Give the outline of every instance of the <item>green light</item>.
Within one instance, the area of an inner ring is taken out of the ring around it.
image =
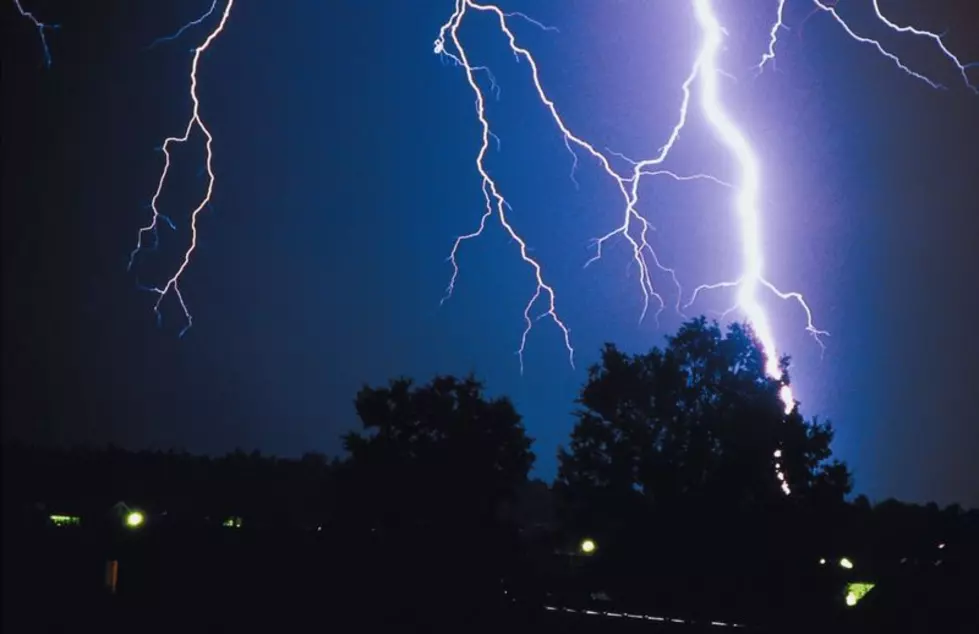
[[[597,547],[595,543],[592,539],[586,538],[581,541],[579,548],[582,553],[586,554],[590,554],[594,553]]]
[[[80,524],[80,516],[60,515],[49,515],[49,520],[56,526],[60,527],[78,525]]]
[[[852,561],[845,557],[842,557],[839,562],[840,567],[847,569],[853,569],[854,565]]]
[[[847,584],[846,589],[845,602],[847,606],[852,607],[856,605],[861,599],[875,587],[875,583],[863,582],[853,582]]]
[[[222,523],[222,527],[235,528],[241,528],[243,521],[241,517],[236,516],[232,516],[225,519]]]
[[[127,527],[132,528],[137,528],[143,525],[145,521],[145,517],[142,512],[136,511],[131,511],[126,515],[125,519],[125,523]]]

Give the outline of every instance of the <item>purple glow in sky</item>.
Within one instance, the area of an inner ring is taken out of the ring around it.
[[[552,117],[574,159],[574,169],[578,166],[576,148],[590,155],[615,182],[624,200],[623,223],[595,240],[596,254],[585,265],[600,259],[606,242],[619,235],[627,241],[638,269],[643,305],[640,320],[645,317],[651,297],[658,303],[657,317],[666,304],[652,282],[651,265],[670,276],[675,286],[677,313],[691,306],[702,292],[726,287],[737,289],[737,301],[723,315],[739,310],[754,331],[765,356],[765,371],[773,380],[782,381],[783,373],[770,317],[758,294],[765,289],[781,299],[797,301],[805,315],[805,328],[822,347],[821,337],[830,335],[814,325],[812,311],[800,292],[780,290],[765,277],[761,196],[764,174],[751,143],[725,105],[718,79],[725,74],[717,61],[727,32],[715,12],[711,0],[692,0],[692,7],[702,38],[689,75],[680,87],[681,97],[672,133],[653,158],[636,161],[628,159],[632,171],[624,175],[616,171],[607,155],[571,131],[542,85],[541,72],[533,55],[519,43],[508,22],[517,19],[527,20],[540,27],[544,26],[521,13],[509,13],[492,4],[482,4],[472,0],[456,0],[455,11],[440,29],[433,51],[462,67],[474,96],[483,135],[476,161],[486,205],[477,229],[457,238],[449,256],[453,269],[446,296],[451,296],[459,275],[457,256],[461,244],[482,234],[488,219],[495,214],[511,238],[518,244],[521,258],[534,269],[537,285],[523,311],[525,326],[518,350],[521,372],[527,339],[535,321],[533,310],[543,294],[548,307],[540,317],[549,317],[562,333],[572,366],[575,360],[569,327],[559,315],[557,291],[545,281],[544,265],[528,252],[527,244],[507,218],[509,206],[500,186],[483,164],[492,134],[486,112],[485,97],[476,77],[476,71],[486,69],[472,65],[457,31],[468,11],[492,14],[516,59],[528,61],[536,93]],[[731,280],[697,286],[681,308],[684,292],[676,270],[661,262],[646,237],[653,226],[637,209],[640,182],[644,176],[667,176],[679,180],[706,179],[733,189],[733,205],[740,227],[741,268]],[[681,175],[663,168],[688,119],[692,93],[717,141],[733,158],[739,172],[731,185],[709,174]],[[942,85],[912,70],[875,40],[857,35],[833,7],[816,0],[817,9],[827,12],[857,41],[870,44],[907,74],[939,89]],[[785,0],[778,0],[767,49],[757,67],[760,71],[775,58],[779,32],[783,27]],[[876,16],[891,29],[934,39],[959,69],[971,89],[964,67],[936,34],[897,25],[885,18],[874,0]],[[784,383],[780,393],[787,413],[797,406],[790,386]],[[776,476],[784,493],[790,494],[790,487],[776,461]],[[773,454],[777,462],[781,452],[777,448]]]
[[[403,3],[306,3],[290,12],[273,3],[235,3],[219,36],[195,58],[230,6],[228,0],[189,0],[92,11],[83,2],[8,1],[4,150],[18,175],[4,190],[4,213],[6,301],[4,375],[12,377],[3,413],[31,441],[157,447],[218,454],[238,446],[292,456],[312,448],[340,452],[339,436],[355,422],[349,395],[395,376],[475,373],[494,394],[511,397],[536,441],[537,475],[549,480],[573,422],[574,399],[604,342],[631,352],[646,352],[690,314],[748,321],[748,309],[764,310],[776,354],[791,354],[792,397],[835,424],[834,452],[851,465],[860,490],[871,496],[977,504],[968,393],[975,379],[974,295],[960,292],[975,276],[975,160],[977,67],[974,3],[805,0],[624,1],[440,0],[402,11]],[[797,301],[779,301],[762,280],[804,293],[819,326],[834,333],[822,355]],[[195,322],[180,345],[169,339],[189,323],[172,285],[157,314],[150,311],[191,246],[195,247],[178,285]],[[125,271],[134,233],[156,214],[159,234],[145,233],[132,272]],[[167,157],[147,151],[183,134],[192,122],[187,142],[171,141],[162,194],[153,204]],[[145,330],[161,312],[164,337]],[[372,24],[370,39],[348,25]],[[125,293],[135,282],[155,295]],[[440,35],[437,56],[424,44]],[[932,292],[941,304],[913,301]]]

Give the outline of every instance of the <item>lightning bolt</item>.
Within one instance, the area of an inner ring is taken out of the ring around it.
[[[763,252],[761,244],[761,219],[758,200],[761,184],[761,176],[758,162],[750,143],[726,112],[720,98],[717,78],[719,74],[716,63],[717,54],[723,41],[724,30],[713,11],[710,0],[694,0],[695,14],[704,36],[697,64],[700,68],[700,102],[704,114],[719,140],[734,155],[741,175],[734,204],[740,221],[743,268],[740,278],[735,281],[697,287],[688,305],[693,303],[701,290],[723,287],[738,287],[737,307],[744,312],[760,344],[765,357],[765,371],[773,380],[782,381],[783,375],[768,314],[758,301],[757,294],[759,287],[764,287],[783,299],[795,299],[803,308],[807,317],[807,330],[819,341],[819,336],[829,334],[814,327],[810,308],[799,293],[783,293],[763,277]],[[787,414],[796,406],[791,387],[783,382],[780,395]],[[779,2],[777,25],[772,29],[768,55],[773,59],[777,30],[781,25],[783,4]],[[783,492],[788,496],[791,490],[779,463],[775,463],[775,473]],[[776,449],[773,456],[777,459],[781,457],[781,449]],[[763,56],[762,67],[766,60]]]
[[[692,69],[682,85],[677,120],[665,144],[652,158],[636,161],[608,150],[603,152],[571,131],[543,87],[537,62],[527,49],[519,45],[509,23],[512,18],[524,19],[540,27],[548,28],[521,13],[506,13],[496,5],[469,0],[456,0],[454,13],[440,29],[433,50],[462,68],[475,98],[476,111],[482,130],[482,140],[475,162],[481,178],[485,207],[476,230],[457,237],[449,255],[452,273],[443,302],[453,294],[460,272],[458,257],[462,244],[481,235],[494,215],[517,245],[522,259],[533,269],[537,284],[523,312],[525,326],[517,352],[523,372],[523,355],[534,320],[531,312],[543,295],[548,307],[540,317],[550,317],[563,334],[572,367],[575,359],[569,329],[558,315],[556,291],[544,280],[542,264],[529,255],[526,243],[507,218],[510,206],[485,164],[492,133],[486,111],[486,101],[474,72],[487,68],[472,65],[457,31],[469,10],[494,16],[516,59],[527,61],[538,98],[548,111],[572,157],[572,179],[578,166],[578,151],[591,156],[618,187],[623,200],[622,223],[593,241],[596,254],[585,263],[585,267],[602,258],[604,245],[615,236],[622,236],[631,248],[640,273],[638,282],[644,299],[640,322],[646,315],[651,299],[658,303],[657,317],[666,304],[653,285],[653,267],[669,276],[677,290],[676,312],[692,305],[702,292],[724,288],[737,289],[737,302],[723,314],[739,309],[752,327],[765,359],[765,373],[783,385],[779,393],[787,414],[797,406],[791,388],[785,382],[768,313],[759,300],[759,292],[766,291],[783,300],[793,300],[804,310],[806,331],[823,347],[822,338],[830,333],[815,327],[812,311],[801,293],[781,291],[764,276],[760,204],[761,170],[751,144],[723,106],[717,77],[725,74],[716,63],[725,32],[709,0],[690,0],[703,38]],[[742,254],[742,273],[735,279],[696,287],[685,305],[680,303],[684,294],[674,269],[662,264],[646,237],[653,225],[637,211],[641,178],[663,175],[678,180],[707,180],[733,189]],[[686,123],[693,89],[697,92],[699,107],[718,141],[730,152],[738,167],[737,182],[730,183],[707,174],[680,175],[662,168]],[[814,0],[815,12],[828,12],[855,41],[871,45],[908,75],[941,89],[941,84],[911,69],[878,41],[857,34],[837,12],[835,6]],[[896,24],[885,17],[874,0],[874,9],[879,19],[892,30],[933,39],[959,70],[968,86],[975,91],[966,72],[971,65],[962,64],[947,48],[938,34]],[[779,33],[786,28],[783,19],[786,0],[778,0],[775,20],[769,32],[768,46],[756,68],[760,71],[775,60]],[[780,463],[782,448],[774,450],[775,473],[784,494],[791,491]],[[607,156],[623,158],[632,166],[631,173],[619,174]]]
[[[573,132],[565,122],[543,86],[537,62],[529,50],[519,45],[509,23],[512,18],[524,19],[542,28],[548,28],[523,14],[505,12],[495,5],[484,5],[471,0],[456,0],[454,13],[441,28],[434,44],[434,53],[450,59],[464,71],[468,83],[474,94],[477,115],[482,129],[482,142],[476,157],[476,166],[481,178],[485,205],[478,227],[470,233],[456,237],[448,259],[454,269],[442,302],[452,296],[459,275],[458,254],[462,244],[483,234],[490,217],[496,216],[504,229],[519,247],[521,258],[533,269],[537,285],[523,312],[525,326],[517,352],[522,373],[524,351],[535,320],[532,315],[535,304],[544,297],[548,308],[537,319],[548,316],[562,332],[570,363],[574,365],[574,349],[571,343],[570,331],[557,312],[555,290],[545,281],[541,264],[528,253],[526,242],[508,220],[507,213],[510,207],[499,186],[486,167],[485,160],[492,134],[486,112],[485,98],[474,73],[480,67],[472,65],[458,34],[458,29],[469,10],[491,14],[495,18],[515,57],[527,61],[537,96],[548,111],[572,157],[572,177],[579,162],[575,148],[592,157],[600,167],[617,185],[623,201],[622,223],[607,233],[593,240],[596,254],[585,263],[585,267],[602,258],[604,244],[614,237],[622,236],[629,244],[640,273],[639,283],[644,302],[640,320],[645,317],[651,299],[659,304],[657,315],[665,307],[664,298],[654,289],[651,266],[670,276],[679,292],[680,286],[674,270],[662,264],[647,240],[647,235],[652,226],[636,209],[640,181],[643,176],[665,176],[678,180],[705,180],[726,185],[721,179],[705,174],[681,175],[659,167],[666,159],[686,121],[690,97],[690,87],[696,75],[696,67],[683,84],[679,116],[666,143],[653,158],[637,161],[627,159],[632,167],[631,174],[622,175],[617,172],[606,154]]]
[[[217,0],[213,0],[209,10],[203,14],[198,18],[181,26],[176,32],[169,36],[159,38],[153,41],[145,50],[149,50],[162,43],[173,41],[177,39],[186,31],[191,28],[200,24],[212,15],[217,6]]]
[[[779,31],[784,28],[783,17],[786,0],[778,0],[776,21],[773,24],[769,32],[769,42],[767,51],[763,55],[757,67],[759,71],[763,70],[767,62],[774,61],[775,57],[775,47],[777,43]]]
[[[214,188],[215,178],[212,166],[213,157],[212,146],[213,137],[200,115],[200,103],[197,93],[198,78],[197,74],[200,58],[224,29],[235,1],[228,0],[219,22],[203,43],[194,49],[190,75],[190,95],[193,105],[192,112],[182,135],[166,138],[162,146],[165,162],[150,206],[152,213],[150,222],[139,230],[136,246],[130,255],[129,268],[133,266],[136,256],[143,247],[144,236],[148,233],[157,238],[158,225],[162,221],[168,223],[170,227],[175,227],[168,217],[160,213],[157,205],[165,184],[171,163],[170,148],[171,144],[182,144],[187,142],[196,127],[205,136],[207,184],[206,193],[190,214],[191,239],[178,268],[162,287],[143,287],[159,295],[153,308],[158,320],[162,319],[160,309],[162,301],[172,291],[178,300],[184,314],[186,322],[180,333],[180,337],[193,325],[193,319],[179,287],[180,278],[189,265],[193,253],[197,246],[197,222],[199,214],[210,202]],[[206,15],[188,25],[197,24],[213,11],[213,5]]]
[[[910,33],[916,36],[923,37],[933,40],[937,44],[944,56],[950,60],[957,68],[966,86],[974,93],[979,95],[979,89],[975,85],[971,83],[968,74],[968,68],[977,66],[975,62],[967,64],[962,63],[946,46],[941,36],[935,33],[915,28],[911,26],[901,26],[893,22],[884,15],[880,8],[878,0],[872,0],[873,7],[877,18],[881,21],[889,28],[899,33]]]
[[[772,379],[781,380],[782,376],[775,340],[767,313],[757,300],[758,290],[763,287],[780,298],[795,300],[804,310],[806,317],[806,329],[822,345],[820,337],[829,334],[814,327],[812,312],[800,292],[782,292],[763,276],[764,262],[761,235],[761,219],[759,200],[761,177],[758,161],[748,140],[726,112],[721,100],[717,78],[721,73],[717,66],[717,55],[723,41],[724,30],[716,16],[709,0],[694,0],[695,15],[704,37],[696,65],[698,69],[700,104],[704,115],[718,139],[732,154],[739,168],[740,178],[736,189],[735,206],[740,223],[740,235],[743,265],[742,272],[737,280],[697,286],[685,307],[692,305],[702,291],[723,288],[738,288],[737,307],[744,313],[752,327],[765,355],[765,371]],[[784,384],[781,394],[787,412],[791,411],[795,404],[790,386]],[[784,3],[780,2],[777,23],[773,28],[768,55],[773,53],[777,30],[781,25],[782,8]]]
[[[52,64],[52,59],[46,36],[46,30],[50,29],[53,30],[59,27],[55,24],[48,24],[41,21],[31,12],[24,9],[20,0],[13,0],[14,4],[21,16],[26,18],[31,21],[37,30],[42,45],[45,61],[45,65],[50,68]]]
[[[449,57],[464,69],[476,98],[477,114],[483,127],[483,142],[476,160],[482,179],[487,205],[476,230],[457,238],[449,257],[454,269],[446,294],[450,296],[459,275],[457,256],[461,243],[481,235],[490,217],[496,214],[512,237],[519,240],[519,236],[506,219],[507,202],[499,192],[500,188],[488,173],[484,161],[489,142],[489,128],[484,99],[457,31],[468,9],[494,14],[515,55],[529,62],[533,82],[540,100],[548,109],[569,148],[579,148],[594,158],[600,166],[617,184],[624,203],[621,224],[594,240],[595,254],[584,266],[601,259],[605,242],[616,236],[622,236],[628,242],[640,272],[639,282],[644,301],[640,319],[644,319],[650,300],[656,300],[661,311],[666,304],[653,286],[652,266],[668,274],[676,287],[678,299],[683,293],[674,270],[662,264],[647,240],[647,233],[653,226],[637,210],[641,177],[663,175],[678,180],[704,179],[729,188],[733,185],[708,174],[680,175],[660,167],[675,145],[688,118],[692,87],[699,79],[702,109],[721,140],[735,155],[742,167],[743,183],[738,185],[738,210],[742,223],[745,268],[739,280],[698,287],[686,305],[690,306],[702,291],[724,287],[740,287],[739,306],[748,316],[763,343],[769,360],[767,366],[771,374],[781,378],[774,342],[767,317],[755,298],[758,286],[767,288],[783,299],[794,299],[802,305],[808,318],[807,329],[816,336],[828,334],[813,327],[811,312],[800,293],[784,293],[762,277],[761,241],[757,203],[759,180],[757,162],[746,140],[729,119],[719,102],[716,75],[721,72],[716,66],[716,56],[722,39],[722,29],[714,16],[709,3],[698,0],[695,4],[698,21],[704,33],[704,42],[689,74],[682,85],[678,117],[666,142],[653,158],[637,161],[626,159],[632,166],[631,174],[618,174],[605,154],[570,130],[543,88],[537,63],[529,51],[519,45],[508,23],[510,15],[494,5],[483,5],[471,0],[457,0],[455,13],[443,26],[435,43],[435,52]],[[522,354],[533,321],[529,315],[541,293],[546,292],[550,301],[549,313],[567,334],[567,329],[556,315],[554,291],[539,277],[537,290],[525,310],[525,328],[518,353]],[[541,265],[522,253],[540,277]],[[453,52],[446,49],[449,42],[453,45]]]
[[[813,0],[816,6],[821,10],[829,14],[844,30],[851,38],[859,42],[873,46],[882,55],[894,63],[896,66],[907,74],[928,84],[932,87],[938,89],[942,89],[945,87],[922,74],[914,71],[904,64],[898,56],[885,49],[881,43],[877,40],[859,35],[850,26],[839,14],[834,6],[830,6],[818,0]]]
[[[858,34],[841,16],[834,5],[829,5],[821,0],[813,0],[818,10],[825,12],[833,18],[853,40],[873,47],[883,56],[892,62],[895,66],[908,75],[923,82],[936,89],[945,89],[944,85],[919,72],[913,70],[895,54],[886,49],[878,40]],[[876,17],[889,29],[900,34],[908,33],[933,40],[939,47],[943,55],[955,65],[967,87],[975,94],[979,94],[979,89],[969,81],[968,69],[977,63],[964,64],[946,46],[941,36],[935,33],[909,26],[901,26],[892,21],[884,15],[880,8],[878,0],[871,0]]]
[[[716,59],[723,37],[723,30],[707,0],[694,0],[695,13],[703,34],[703,42],[690,72],[682,84],[678,117],[666,142],[652,158],[636,161],[628,159],[632,173],[618,174],[605,153],[572,132],[543,88],[537,63],[529,51],[519,45],[507,19],[514,17],[494,5],[484,5],[471,0],[457,0],[454,13],[442,27],[435,42],[434,52],[450,58],[463,69],[476,100],[476,110],[482,129],[482,143],[476,158],[486,204],[477,229],[456,239],[449,257],[454,270],[447,289],[447,297],[452,294],[459,272],[457,257],[461,244],[482,234],[490,217],[496,215],[507,232],[520,246],[521,256],[536,272],[537,287],[524,311],[525,327],[518,351],[523,369],[522,357],[533,322],[530,311],[543,293],[548,301],[547,313],[563,332],[572,363],[573,352],[567,327],[557,314],[555,291],[543,280],[541,264],[527,254],[525,243],[505,217],[509,206],[484,164],[491,134],[485,107],[485,99],[474,75],[474,69],[458,35],[458,28],[468,10],[492,13],[515,56],[527,61],[538,97],[548,110],[577,166],[576,148],[591,156],[617,185],[623,200],[622,223],[594,240],[595,254],[584,266],[601,259],[604,245],[615,236],[622,236],[630,246],[640,273],[639,284],[644,300],[640,320],[645,317],[651,298],[659,304],[657,316],[666,304],[653,285],[652,267],[668,274],[676,287],[678,313],[683,292],[674,269],[663,265],[646,238],[651,225],[637,210],[641,178],[663,175],[679,180],[701,179],[732,188],[736,191],[735,205],[741,225],[741,237],[744,265],[741,276],[735,281],[697,287],[687,305],[691,305],[703,290],[725,287],[738,287],[738,305],[752,325],[763,349],[767,374],[777,380],[783,379],[773,335],[767,314],[757,299],[758,288],[765,288],[783,299],[794,299],[806,310],[808,331],[817,337],[828,334],[814,327],[811,312],[800,293],[783,293],[764,278],[758,205],[760,174],[756,158],[747,140],[730,118],[721,104],[717,82],[718,70]],[[719,140],[734,156],[740,167],[739,182],[733,185],[708,174],[682,176],[661,167],[674,147],[687,120],[695,83],[698,90],[701,109]],[[780,394],[788,412],[794,406],[791,389],[786,385]],[[779,3],[779,25],[773,28],[769,50],[773,59],[777,31],[781,24],[782,3]],[[783,491],[790,492],[781,469],[776,469]]]
[[[827,13],[843,28],[847,35],[857,42],[870,45],[907,75],[924,82],[936,89],[945,89],[943,85],[928,77],[911,69],[896,55],[888,50],[877,40],[857,34],[836,10],[836,4],[831,5],[819,0],[812,0],[817,8],[806,17],[803,23],[820,11]],[[967,87],[975,94],[979,94],[979,89],[969,80],[968,69],[977,65],[976,63],[965,64],[947,48],[941,36],[935,33],[910,26],[902,26],[887,18],[880,9],[879,0],[872,0],[875,16],[889,29],[898,33],[908,33],[933,40],[937,44],[944,56],[954,64]],[[742,286],[739,304],[745,310],[766,353],[766,372],[774,378],[781,379],[781,372],[775,360],[774,340],[763,311],[752,309],[753,302],[745,300],[746,287]],[[783,26],[783,11],[786,0],[778,0],[776,19],[770,31],[769,47],[758,66],[759,71],[770,61],[774,60],[778,33]],[[793,293],[782,293],[760,276],[760,261],[756,283],[761,283],[782,298],[794,297],[804,307],[808,320],[807,329],[818,339],[819,335],[829,334],[813,328],[811,311],[800,295]],[[723,135],[728,139],[728,144],[739,156],[741,167],[753,167],[754,159],[742,151],[748,149],[747,144],[740,144],[738,133],[731,135],[730,130]],[[699,22],[709,31],[717,30],[719,39],[720,29],[709,9],[708,0],[696,0]],[[780,463],[776,461],[774,470],[784,493],[788,495],[791,491]],[[790,386],[786,385],[782,389],[781,396],[787,412],[795,406]],[[740,199],[739,210],[743,218],[751,216],[751,199]],[[718,119],[716,110],[709,108],[707,117],[717,124],[726,122],[723,116]],[[734,285],[736,283],[722,283],[701,287],[695,290],[691,303],[700,290]],[[749,223],[743,223],[742,242],[748,246],[750,236],[745,236],[745,229]],[[773,453],[777,461],[781,458],[782,452],[780,448]]]
[[[882,43],[878,40],[858,34],[840,14],[837,9],[838,1],[832,4],[822,0],[813,0],[815,7],[800,23],[800,28],[816,14],[825,13],[829,15],[840,25],[850,38],[858,42],[872,46],[883,56],[908,75],[924,82],[936,89],[944,89],[945,86],[929,77],[913,70],[895,54],[885,48]],[[949,49],[945,43],[942,35],[907,25],[899,25],[887,17],[881,9],[879,0],[871,0],[874,13],[878,20],[893,32],[900,34],[908,34],[929,39],[936,43],[942,53],[957,69],[966,87],[975,94],[979,95],[979,88],[969,79],[969,69],[979,66],[979,62],[965,63]],[[789,28],[783,25],[783,10],[787,0],[778,0],[777,17],[771,29],[768,49],[757,66],[760,71],[766,63],[775,59],[775,48],[780,30]]]

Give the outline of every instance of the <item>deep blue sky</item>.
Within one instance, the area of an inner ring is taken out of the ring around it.
[[[455,235],[473,229],[483,206],[474,160],[480,137],[471,93],[461,72],[432,54],[432,43],[454,2],[238,2],[225,32],[201,61],[202,113],[215,137],[216,193],[200,224],[200,248],[183,284],[196,326],[179,340],[180,309],[170,301],[160,330],[151,315],[152,296],[138,291],[125,265],[162,167],[161,139],[182,129],[188,115],[189,50],[205,37],[211,22],[147,53],[144,46],[207,9],[208,0],[97,4],[53,1],[26,3],[62,28],[49,35],[55,65],[46,71],[35,31],[4,7],[3,238],[3,411],[5,432],[49,442],[100,442],[218,452],[240,447],[282,454],[338,450],[340,433],[357,423],[351,402],[357,388],[403,374],[424,380],[436,373],[477,373],[492,393],[511,395],[535,439],[539,474],[553,476],[556,449],[571,430],[573,399],[602,342],[613,341],[631,352],[649,349],[680,323],[671,313],[638,324],[641,295],[623,243],[612,243],[605,260],[584,271],[589,239],[613,228],[621,210],[612,186],[583,155],[575,184],[570,179],[571,159],[531,89],[527,64],[516,64],[490,18],[472,14],[461,31],[474,62],[491,66],[502,90],[488,112],[503,146],[487,162],[513,207],[512,220],[541,260],[577,349],[578,369],[569,367],[557,329],[542,320],[531,334],[522,377],[515,357],[533,277],[497,224],[462,250],[456,294],[438,307],[452,268],[445,261]],[[790,0],[776,67],[755,78],[750,69],[764,50],[775,2],[716,2],[730,34],[721,64],[733,77],[721,89],[762,159],[767,268],[773,283],[806,293],[820,326],[832,332],[825,355],[804,333],[801,310],[768,298],[782,351],[794,355],[793,376],[804,413],[829,417],[838,429],[835,449],[855,470],[858,490],[871,496],[979,504],[979,423],[970,399],[979,383],[975,280],[979,272],[979,99],[964,89],[953,68],[925,42],[886,37],[911,65],[952,87],[939,92],[903,74],[821,14],[798,28],[811,3]],[[692,13],[682,1],[513,1],[503,4],[561,29],[555,34],[515,21],[516,34],[538,56],[545,84],[570,126],[592,142],[638,158],[656,152],[672,125],[696,41]],[[738,254],[729,191],[709,184],[649,181],[641,208],[658,227],[654,244],[688,287],[735,275]],[[188,238],[184,208],[203,191],[201,136],[175,154],[175,168],[161,205],[179,225],[136,267],[139,281],[159,282]],[[979,59],[979,21],[966,2],[929,2],[925,13],[897,0],[884,6],[926,28],[950,30],[948,43],[966,59]],[[733,167],[695,110],[671,166],[681,172],[708,171],[730,179]],[[868,34],[883,34],[857,2],[843,13]],[[726,308],[724,295],[701,302],[700,310]]]

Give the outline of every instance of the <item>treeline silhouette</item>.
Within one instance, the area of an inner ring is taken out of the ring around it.
[[[24,517],[23,510],[41,504],[51,513],[76,515],[100,522],[111,515],[111,508],[120,501],[135,506],[159,521],[161,517],[202,526],[236,516],[249,519],[249,525],[271,527],[307,527],[322,524],[329,506],[336,459],[332,462],[323,454],[310,453],[297,460],[238,451],[216,458],[175,451],[130,451],[112,446],[100,449],[82,448],[59,450],[8,443],[3,447],[4,505],[20,507],[19,517]]]
[[[419,386],[406,378],[360,390],[354,403],[363,428],[344,436],[345,456],[332,458],[314,452],[292,460],[239,451],[215,459],[178,452],[131,452],[119,448],[55,450],[8,443],[3,446],[4,561],[19,561],[20,569],[4,563],[4,584],[24,596],[60,592],[37,572],[40,559],[57,568],[54,553],[90,572],[106,558],[117,558],[131,569],[127,609],[165,598],[169,605],[209,605],[207,612],[256,624],[242,600],[289,606],[292,617],[305,623],[301,606],[329,604],[328,618],[421,627],[499,628],[512,616],[531,629],[608,628],[610,623],[580,624],[581,612],[667,616],[689,623],[738,623],[780,631],[887,627],[894,631],[977,631],[975,591],[979,586],[979,511],[886,501],[872,505],[862,496],[846,501],[854,482],[845,464],[832,458],[832,425],[785,409],[778,395],[790,379],[772,380],[750,328],[735,324],[724,330],[700,317],[683,325],[664,347],[631,356],[608,344],[580,392],[570,444],[559,450],[559,472],[551,485],[529,477],[536,456],[519,414],[507,398],[487,398],[478,379],[441,376]],[[846,606],[844,587],[849,580],[878,584],[857,606]],[[139,508],[147,523],[137,531],[126,531],[120,514]],[[70,530],[49,525],[51,514],[79,516],[82,524]],[[596,547],[586,554],[579,546],[586,538]]]

